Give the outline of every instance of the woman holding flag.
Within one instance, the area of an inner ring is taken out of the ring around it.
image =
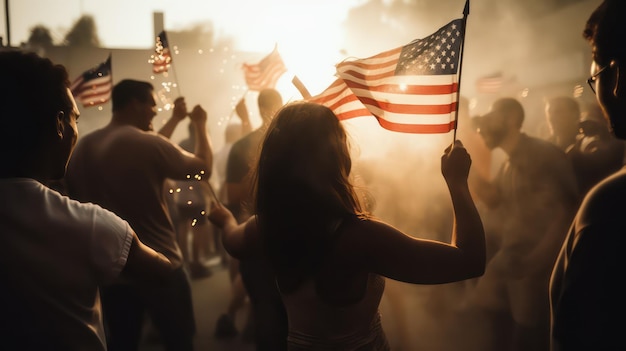
[[[454,229],[449,243],[415,238],[373,217],[364,210],[350,177],[351,161],[346,132],[336,115],[327,107],[313,103],[300,102],[287,105],[276,116],[267,130],[255,171],[255,215],[239,226],[229,210],[218,204],[209,214],[209,219],[224,232],[223,243],[228,252],[237,258],[260,257],[270,261],[287,311],[289,324],[288,350],[388,350],[389,346],[382,328],[378,308],[384,290],[385,278],[416,284],[441,284],[477,277],[483,274],[485,266],[485,241],[482,223],[468,188],[467,180],[471,159],[459,140],[447,148],[441,160],[441,169],[449,189],[454,209]]]

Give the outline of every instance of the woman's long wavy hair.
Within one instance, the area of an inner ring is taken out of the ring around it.
[[[346,132],[335,114],[327,107],[315,103],[299,102],[286,105],[274,117],[265,135],[254,177],[255,208],[260,229],[263,236],[269,258],[281,282],[281,289],[294,289],[305,279],[316,274],[330,246],[338,221],[349,216],[366,216],[350,179],[351,161]]]

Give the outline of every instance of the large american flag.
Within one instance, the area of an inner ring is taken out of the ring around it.
[[[172,57],[170,51],[166,33],[165,31],[161,31],[158,35],[156,39],[155,52],[152,56],[150,61],[152,62],[153,68],[153,73],[167,73],[172,61]]]
[[[387,51],[368,58],[342,62],[337,65],[337,74],[339,79],[323,92],[309,100],[329,106],[340,119],[374,115],[382,127],[393,131],[411,133],[445,133],[455,128],[455,112],[457,108],[458,79],[457,75],[463,38],[463,19],[455,19],[426,38],[415,40],[404,46]]]
[[[85,107],[89,107],[103,104],[109,101],[111,96],[112,86],[111,54],[106,61],[86,71],[74,80],[71,85],[70,89],[75,99]]]
[[[249,90],[258,91],[267,88],[275,88],[277,81],[287,70],[287,69],[278,51],[276,45],[273,51],[256,64],[248,64],[244,63],[243,67],[246,84]]]

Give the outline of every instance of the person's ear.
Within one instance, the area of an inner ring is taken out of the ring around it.
[[[624,97],[626,93],[626,74],[622,75],[620,68],[620,63],[617,61],[612,61],[611,64],[614,65],[613,69],[615,72],[615,81],[613,89],[613,95],[618,98]]]
[[[64,129],[65,129],[64,125],[64,121],[65,115],[63,111],[58,111],[56,115],[55,121],[56,127],[56,133],[62,140],[64,136]]]

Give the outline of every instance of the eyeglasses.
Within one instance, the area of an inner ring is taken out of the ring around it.
[[[595,96],[596,92],[595,87],[595,83],[597,79],[598,76],[607,69],[615,67],[617,63],[615,60],[611,60],[611,62],[610,63],[599,70],[594,74],[587,79],[587,82],[591,90],[594,94]]]

